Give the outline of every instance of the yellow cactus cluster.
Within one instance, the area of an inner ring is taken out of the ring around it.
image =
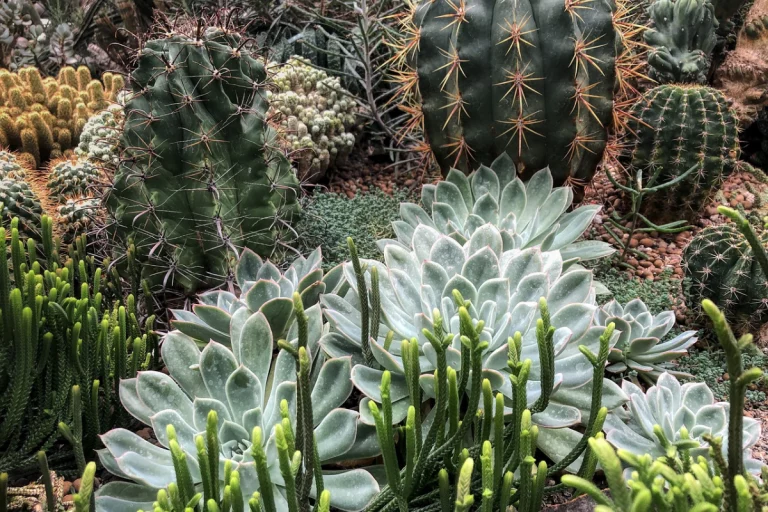
[[[90,116],[115,102],[118,93],[125,86],[122,76],[105,73],[101,81],[93,79],[88,68],[83,66],[77,68],[65,67],[60,70],[58,77],[43,78],[35,67],[22,68],[16,73],[0,69],[0,147],[28,154],[38,167],[52,158],[60,157],[77,146],[82,129]]]

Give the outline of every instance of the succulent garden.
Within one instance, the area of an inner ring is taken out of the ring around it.
[[[768,225],[768,37],[767,0],[270,0],[226,2],[207,0],[3,0],[0,4],[0,512],[534,512],[545,511],[768,512]]]

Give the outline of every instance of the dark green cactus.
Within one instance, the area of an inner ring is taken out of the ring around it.
[[[122,142],[124,154],[106,202],[113,218],[109,227],[118,242],[116,253],[124,253],[122,246],[130,240],[135,244],[144,279],[153,287],[180,289],[189,294],[201,288],[217,285],[231,274],[235,257],[242,248],[249,248],[261,255],[271,255],[282,240],[290,237],[290,223],[298,213],[298,183],[285,156],[273,149],[272,133],[265,122],[267,77],[264,66],[249,53],[239,35],[217,28],[185,34],[177,32],[165,38],[151,40],[140,51],[136,69],[131,76],[133,95],[126,105],[126,119]]]
[[[691,281],[688,289],[689,307],[693,307],[700,313],[699,304],[705,299],[711,300],[733,321],[755,325],[764,320],[768,315],[768,282],[750,245],[734,224],[729,223],[707,227],[691,240],[683,255],[683,263],[686,277]],[[759,239],[764,245],[768,243],[768,233],[759,234]]]
[[[446,0],[424,1],[418,5],[414,13],[410,39],[403,42],[399,55],[393,60],[402,62],[405,68],[400,77],[405,92],[413,91],[417,93],[406,97],[405,109],[416,114],[413,125],[421,127],[433,154],[445,174],[452,167],[467,172],[481,164],[490,165],[502,152],[509,154],[521,174],[526,177],[546,166],[550,167],[556,185],[582,185],[590,181],[606,147],[608,129],[613,122],[614,92],[626,77],[616,70],[625,40],[622,35],[621,10],[612,0],[585,1],[581,0]]]
[[[86,159],[74,158],[65,158],[52,163],[47,180],[47,187],[57,202],[65,203],[67,198],[91,195],[95,193],[97,187],[101,181],[102,174],[98,167]]]
[[[654,27],[645,31],[643,35],[646,43],[652,47],[648,57],[652,78],[661,83],[678,82],[706,83],[711,53],[716,43],[716,30],[718,26],[713,7],[709,0],[657,0],[650,6],[650,15]]]
[[[16,179],[0,179],[0,213],[0,225],[9,226],[10,220],[15,217],[19,219],[19,229],[24,236],[33,236],[40,233],[42,208],[37,196],[27,182]]]
[[[722,93],[709,87],[690,85],[663,85],[650,90],[632,107],[629,128],[634,135],[624,159],[634,177],[631,187],[640,179],[644,189],[670,182],[695,167],[693,171],[678,183],[656,194],[645,205],[657,208],[659,200],[666,200],[666,205],[679,211],[680,207],[695,211],[700,208],[732,170],[739,156],[738,126],[736,118]]]

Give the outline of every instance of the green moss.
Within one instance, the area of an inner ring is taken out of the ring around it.
[[[599,297],[601,303],[614,299],[624,304],[636,298],[640,298],[654,315],[667,310],[671,310],[680,296],[681,284],[680,280],[673,277],[673,273],[669,269],[664,271],[652,281],[646,279],[632,278],[625,272],[611,265],[616,265],[615,258],[606,258],[592,265],[588,265],[594,272],[595,279],[605,286],[611,291],[612,295]]]
[[[709,350],[703,347],[691,351],[688,355],[680,359],[678,369],[692,374],[695,380],[707,383],[718,401],[727,401],[729,382],[724,378],[726,371],[725,353],[720,349]],[[762,405],[766,400],[766,391],[768,387],[765,376],[755,383],[754,389],[748,389],[746,395],[747,403],[753,405]],[[752,354],[745,352],[743,358],[745,368],[755,367],[762,368],[768,367],[768,357],[764,354]]]
[[[399,203],[409,200],[407,192],[399,191],[390,196],[377,189],[369,193],[359,193],[351,200],[345,195],[333,193],[316,193],[303,201],[303,216],[297,227],[299,236],[300,250],[305,253],[321,245],[325,270],[329,269],[348,259],[347,238],[351,236],[356,244],[361,258],[381,260],[382,256],[375,244],[378,239],[395,237],[390,223],[399,218]]]

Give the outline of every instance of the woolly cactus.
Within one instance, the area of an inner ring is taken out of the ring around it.
[[[92,195],[96,186],[98,185],[101,179],[101,173],[98,168],[87,160],[78,158],[66,158],[53,163],[48,174],[47,187],[51,195],[59,202],[65,202],[66,198],[76,196]]]
[[[297,199],[298,183],[286,158],[271,148],[271,133],[265,123],[267,76],[264,66],[245,49],[238,34],[211,27],[200,35],[193,27],[189,34],[182,31],[161,39],[150,40],[141,50],[131,81],[134,94],[127,103],[122,145],[125,154],[106,200],[111,216],[109,228],[117,242],[115,255],[121,257],[126,243],[133,240],[142,266],[142,275],[152,287],[173,288],[190,294],[201,288],[217,286],[233,272],[235,257],[242,249],[248,248],[262,255],[271,255],[276,249],[276,244],[291,235],[289,224],[299,211]]]
[[[119,156],[118,147],[124,119],[123,109],[119,104],[115,104],[102,111],[91,116],[86,123],[80,136],[79,146],[75,150],[76,155],[87,158],[95,163],[116,166],[119,162]]]
[[[682,181],[664,190],[657,199],[678,211],[681,205],[687,209],[698,210],[714,192],[733,167],[739,155],[738,123],[723,94],[710,87],[678,85],[664,85],[649,90],[633,107],[630,128],[635,135],[628,149],[626,161],[634,175],[629,186],[636,186],[637,179],[641,179],[644,188],[669,182],[693,169]]]
[[[508,155],[503,154],[489,167],[482,166],[468,176],[454,169],[450,170],[445,180],[435,185],[423,185],[421,197],[423,208],[413,203],[401,203],[400,214],[403,220],[392,222],[398,241],[406,246],[412,246],[415,229],[422,223],[464,244],[477,229],[489,223],[499,229],[505,250],[518,249],[539,246],[546,251],[560,250],[563,259],[578,258],[582,261],[606,257],[615,251],[604,241],[578,240],[600,210],[599,206],[587,205],[568,210],[573,200],[573,191],[567,187],[553,188],[553,178],[548,168],[538,171],[525,184],[518,178],[514,164]],[[389,240],[381,240],[379,246],[387,245]]]
[[[14,154],[6,151],[0,151],[0,179],[8,179],[23,180],[26,178],[28,170],[19,162]]]
[[[401,82],[405,110],[414,115],[409,127],[422,129],[433,155],[445,174],[452,167],[466,172],[480,164],[490,165],[499,154],[509,153],[522,177],[549,165],[555,184],[585,185],[591,179],[606,147],[609,127],[620,114],[614,111],[614,89],[622,91],[631,68],[624,46],[630,39],[624,36],[626,8],[609,0],[589,2],[564,0],[536,1],[425,0],[416,4],[413,12],[407,16],[403,31],[408,37],[399,44],[393,62],[401,67],[397,78]]]
[[[89,116],[115,101],[117,93],[123,88],[124,82],[121,76],[105,73],[101,81],[93,80],[88,69],[81,66],[76,70],[70,67],[62,67],[57,78],[42,78],[37,68],[23,68],[17,73],[0,70],[0,146],[10,149],[19,150],[31,156],[38,167],[49,159],[58,157],[75,146]]]
[[[705,383],[691,383],[682,384],[670,374],[664,373],[659,378],[656,384],[645,391],[628,381],[622,381],[622,388],[630,399],[623,415],[611,414],[606,419],[606,438],[613,446],[638,454],[648,453],[654,457],[660,457],[666,455],[665,441],[673,444],[687,437],[700,445],[690,450],[692,456],[709,456],[709,446],[703,438],[705,434],[722,438],[726,447],[729,434],[728,423],[729,403],[715,402],[712,392]],[[752,458],[752,448],[760,438],[760,421],[744,416],[743,421],[743,448],[746,468],[750,471],[759,472],[762,463]],[[659,426],[661,436],[653,430],[655,425]],[[680,432],[684,427],[686,434]]]
[[[648,59],[652,72],[652,77],[659,82],[688,82],[705,83],[710,62],[710,55],[716,43],[716,31],[718,24],[713,7],[709,0],[657,0],[650,6],[650,16],[653,22],[653,28],[646,30],[643,35],[646,43],[652,47]]]
[[[675,325],[675,314],[671,311],[665,311],[655,316],[651,314],[644,302],[640,299],[634,299],[623,306],[614,300],[603,306],[596,314],[596,324],[606,326],[613,322],[620,335],[608,358],[610,364],[605,369],[610,372],[619,373],[630,370],[635,372],[647,381],[653,382],[665,371],[677,377],[690,377],[687,373],[671,371],[669,362],[686,354],[688,348],[697,342],[696,331],[687,331],[667,341],[662,341]]]
[[[14,179],[0,179],[0,224],[5,225],[14,217],[18,217],[20,222],[20,231],[27,235],[39,234],[41,225],[41,218],[43,211],[37,196],[26,182]]]
[[[758,326],[765,318],[768,311],[768,282],[748,242],[732,223],[707,227],[694,237],[684,251],[683,262],[686,278],[691,281],[687,291],[689,306],[700,312],[699,306],[703,299],[708,299],[715,303],[730,319]],[[763,244],[768,248],[768,232],[759,236]]]
[[[287,150],[299,152],[296,157],[300,178],[315,182],[319,180],[329,168],[345,160],[355,143],[355,136],[350,130],[354,127],[356,107],[354,98],[342,88],[338,78],[329,77],[325,72],[312,67],[307,59],[293,57],[284,65],[271,65],[275,71],[272,78],[277,88],[277,93],[267,92],[272,114],[280,112],[280,124],[283,134],[284,145]]]

